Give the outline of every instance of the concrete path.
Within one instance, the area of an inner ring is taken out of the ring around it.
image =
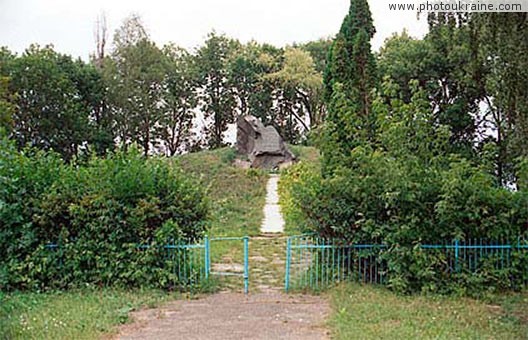
[[[261,226],[261,233],[280,233],[284,232],[284,221],[282,215],[280,211],[279,201],[278,188],[279,175],[275,174],[271,174],[268,182],[267,187],[266,203],[264,209],[264,219]]]

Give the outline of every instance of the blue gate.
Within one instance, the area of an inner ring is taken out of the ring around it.
[[[247,295],[249,291],[249,239],[248,235],[243,237],[217,237],[205,240],[207,252],[206,267],[210,275],[223,276],[234,276],[243,278],[244,292]],[[212,265],[210,248],[210,244],[216,242],[232,242],[234,241],[242,241],[243,253],[243,269],[240,271],[214,270],[214,264]]]

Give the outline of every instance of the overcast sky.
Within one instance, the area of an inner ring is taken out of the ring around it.
[[[8,46],[12,51],[21,52],[32,43],[47,44],[52,43],[58,51],[87,59],[88,55],[94,51],[94,24],[97,17],[101,12],[105,13],[110,31],[114,31],[129,14],[136,13],[141,16],[153,40],[161,45],[170,41],[187,48],[198,47],[212,29],[239,39],[244,42],[253,39],[259,42],[267,42],[281,47],[296,42],[304,42],[323,37],[335,35],[348,9],[349,0],[147,0],[0,0],[0,46]],[[401,32],[405,27],[413,36],[423,36],[427,29],[425,16],[417,20],[415,12],[389,12],[388,7],[389,0],[369,0],[377,32],[372,45],[377,50],[386,38],[394,32]]]

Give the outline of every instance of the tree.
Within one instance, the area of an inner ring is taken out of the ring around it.
[[[9,72],[12,62],[15,57],[7,48],[3,47],[0,50],[0,130],[4,130],[5,133],[10,133],[13,127],[13,116],[15,108],[14,104],[15,102],[15,95],[9,91],[9,84],[10,80],[9,76]]]
[[[388,39],[381,51],[378,63],[381,77],[389,79],[399,85],[403,100],[408,103],[411,97],[410,80],[417,80],[419,86],[426,92],[431,104],[431,109],[435,114],[434,124],[442,124],[450,127],[451,135],[451,143],[453,151],[467,157],[475,157],[473,147],[477,127],[481,119],[479,105],[485,95],[484,85],[486,76],[486,71],[484,67],[484,55],[480,52],[474,30],[467,23],[467,17],[463,14],[442,14],[429,15],[430,31],[423,40],[411,38],[405,31],[400,35],[395,35]]]
[[[482,55],[478,53],[478,47],[471,28],[467,24],[466,14],[440,13],[429,16],[430,31],[425,39],[430,50],[429,71],[431,78],[428,84],[428,92],[433,105],[436,117],[438,123],[449,126],[451,131],[451,143],[454,151],[468,157],[472,157],[472,147],[480,110],[479,103],[484,95],[484,75]]]
[[[70,159],[78,153],[80,146],[88,142],[90,138],[89,120],[90,104],[84,101],[86,90],[80,85],[85,71],[88,66],[81,61],[74,62],[69,56],[58,54],[50,45],[43,48],[33,44],[26,50],[22,56],[13,60],[10,75],[10,93],[16,93],[16,107],[13,117],[14,123],[13,136],[21,147],[26,145],[38,147],[45,150],[52,149],[60,153],[66,159]]]
[[[196,91],[197,81],[196,68],[189,53],[183,49],[173,45],[166,45],[163,50],[166,62],[162,111],[156,135],[162,140],[167,150],[168,155],[171,156],[186,149],[193,136],[191,130],[195,115],[193,111],[197,104],[198,99]]]
[[[297,48],[287,48],[284,53],[284,60],[281,70],[268,75],[268,79],[274,80],[277,83],[276,92],[279,92],[278,100],[289,100],[293,103],[289,107],[289,115],[307,131],[321,123],[325,112],[321,97],[322,91],[322,77],[320,73],[316,71],[313,59],[309,53]]]
[[[367,0],[351,0],[349,12],[345,18],[330,51],[326,71],[324,76],[325,96],[328,106],[328,113],[321,148],[326,168],[332,168],[334,164],[349,153],[351,149],[363,141],[372,140],[374,133],[374,118],[371,112],[372,94],[377,79],[375,59],[371,51],[370,41],[375,32]]]
[[[273,105],[273,96],[274,84],[266,78],[267,75],[277,70],[279,66],[282,50],[267,44],[261,45],[253,41],[246,44],[238,46],[233,52],[228,64],[229,81],[236,99],[238,108],[238,115],[244,115],[251,114],[260,118],[263,122],[267,124],[271,123],[270,115]]]
[[[316,71],[322,75],[325,71],[327,66],[328,56],[331,49],[333,43],[333,39],[329,38],[320,38],[320,39],[297,45],[294,44],[294,46],[308,52],[311,56],[314,62]]]
[[[433,61],[433,52],[429,40],[411,38],[405,29],[401,34],[394,34],[386,40],[380,51],[378,61],[378,66],[380,78],[390,81],[398,85],[398,91],[401,95],[401,99],[406,103],[410,103],[412,97],[411,80],[418,81],[417,85],[424,90],[428,90],[432,83],[438,83],[433,74],[434,70]]]
[[[107,24],[106,15],[103,13],[97,17],[94,29],[94,36],[96,45],[96,49],[94,54],[92,57],[94,63],[98,68],[102,68],[106,54],[106,47],[108,36],[108,28]]]
[[[198,66],[200,91],[200,98],[205,118],[212,122],[206,124],[204,128],[209,147],[216,148],[223,146],[223,141],[224,133],[227,129],[227,125],[234,122],[235,118],[236,101],[233,92],[232,85],[229,81],[229,76],[227,65],[232,53],[235,42],[222,35],[217,35],[214,31],[209,34],[205,43],[197,52],[196,57],[196,65]]]
[[[14,96],[9,93],[9,78],[0,75],[0,133],[3,129],[3,131],[9,133],[13,126],[13,116],[15,108],[13,104]]]
[[[484,120],[489,124],[482,127],[485,132],[491,130],[496,133],[489,138],[495,145],[496,153],[495,157],[496,169],[496,174],[500,183],[506,185],[516,182],[521,177],[519,167],[516,160],[528,157],[528,147],[526,141],[528,137],[528,95],[525,91],[528,87],[528,60],[524,57],[528,52],[528,26],[526,13],[473,13],[470,18],[469,23],[473,33],[486,70],[486,79],[484,84],[486,93],[485,100],[487,110]]]
[[[164,68],[164,56],[162,52],[149,38],[138,16],[133,16],[125,20],[114,36],[114,50],[104,67],[105,79],[109,87],[109,96],[112,113],[120,141],[126,147],[131,142],[138,142],[142,147],[145,155],[148,155],[155,140],[154,135],[161,113],[160,106],[163,90]]]

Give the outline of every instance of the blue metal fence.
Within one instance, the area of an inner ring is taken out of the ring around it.
[[[285,285],[285,290],[298,289],[322,289],[342,281],[353,281],[365,283],[383,284],[387,282],[391,274],[388,268],[386,257],[387,252],[394,251],[410,250],[415,255],[421,255],[422,261],[434,275],[446,280],[455,279],[457,275],[477,275],[486,270],[493,270],[497,275],[501,275],[504,280],[509,280],[514,284],[528,285],[528,242],[519,238],[513,243],[502,241],[498,242],[482,239],[469,239],[462,241],[445,242],[440,244],[419,244],[409,247],[376,243],[366,244],[351,244],[341,240],[320,238],[312,235],[293,236],[287,239]]]
[[[202,243],[192,244],[180,241],[173,241],[157,249],[160,258],[159,267],[169,274],[168,276],[169,286],[181,289],[192,289],[209,279],[210,269],[208,264],[210,260],[209,240],[206,236]],[[138,250],[143,250],[152,249],[152,245],[138,245]]]
[[[206,236],[201,243],[188,243],[181,241],[172,241],[167,244],[160,246],[153,246],[149,244],[140,244],[136,246],[137,252],[149,252],[156,259],[148,261],[148,265],[162,270],[166,274],[167,280],[166,286],[173,288],[186,289],[193,289],[208,280],[213,275],[232,275],[242,277],[244,282],[244,291],[247,295],[249,288],[249,237],[226,237],[210,238]],[[211,241],[243,241],[244,262],[243,272],[213,272],[211,269]],[[61,242],[49,243],[44,246],[48,251],[53,252],[56,262],[61,268],[64,261],[68,261],[68,255],[64,253],[64,248]]]

